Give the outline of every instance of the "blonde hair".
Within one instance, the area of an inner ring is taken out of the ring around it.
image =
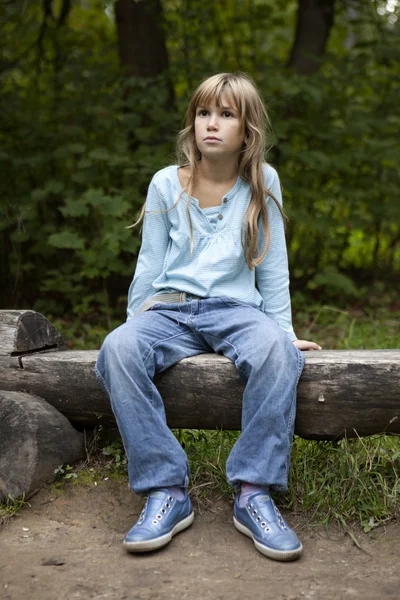
[[[187,194],[186,207],[190,228],[191,252],[193,251],[193,229],[189,206],[189,200],[196,185],[198,173],[198,164],[202,157],[195,140],[195,119],[198,106],[208,106],[214,103],[218,106],[222,106],[222,96],[225,95],[238,112],[241,125],[246,142],[239,155],[238,164],[238,174],[242,180],[249,184],[251,191],[251,199],[245,217],[245,231],[243,244],[246,261],[251,269],[262,262],[268,249],[270,238],[267,204],[264,199],[266,195],[270,196],[276,204],[283,218],[285,217],[280,204],[265,184],[263,166],[267,143],[272,132],[267,112],[256,86],[250,77],[242,73],[233,74],[223,73],[210,77],[201,83],[192,96],[186,113],[184,129],[179,133],[177,146],[179,166],[190,166],[190,175],[186,184],[172,207],[168,211],[175,207],[184,192]],[[260,254],[257,241],[259,232],[258,222],[260,215],[266,242]],[[143,218],[145,210],[144,206],[136,224]]]

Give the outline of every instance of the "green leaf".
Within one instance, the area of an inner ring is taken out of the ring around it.
[[[64,206],[60,208],[61,213],[65,216],[78,217],[83,216],[87,216],[89,213],[89,207],[87,203],[82,198],[76,199],[69,198],[64,201]]]
[[[80,238],[78,234],[72,231],[68,230],[64,230],[63,232],[53,234],[49,236],[48,241],[49,245],[54,247],[59,248],[71,249],[80,250],[84,248],[84,241]]]

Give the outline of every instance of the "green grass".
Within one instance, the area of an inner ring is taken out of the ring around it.
[[[283,499],[284,505],[298,512],[304,513],[311,521],[326,524],[333,520],[342,525],[357,522],[366,533],[379,525],[400,516],[400,439],[396,436],[372,436],[364,439],[344,439],[337,442],[325,442],[307,441],[296,437],[292,450],[292,462],[288,492]]]
[[[357,522],[366,533],[381,524],[400,516],[400,438],[396,436],[373,436],[361,439],[345,439],[335,442],[307,441],[296,436],[292,445],[289,489],[286,494],[275,496],[278,504],[293,511],[311,523],[327,524],[333,521],[343,526]],[[188,454],[191,468],[191,479],[192,495],[198,499],[206,499],[210,490],[226,498],[232,498],[232,491],[225,481],[225,461],[238,436],[238,432],[180,430],[178,437]]]
[[[302,339],[310,339],[319,343],[325,349],[379,349],[400,348],[400,310],[390,310],[386,307],[368,308],[352,308],[344,311],[331,306],[323,305],[304,310],[295,311],[294,323],[297,336]]]
[[[9,497],[7,502],[0,503],[0,525],[4,523],[11,518],[20,511],[23,506],[30,506],[28,502],[25,501],[24,497],[16,499]]]

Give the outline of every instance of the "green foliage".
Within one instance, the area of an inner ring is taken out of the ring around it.
[[[54,472],[55,479],[62,478],[66,480],[71,479],[76,479],[78,476],[71,465],[61,465],[55,469]]]
[[[297,4],[294,0],[282,5],[271,0],[248,3],[231,0],[205,4],[197,0],[167,0],[163,2],[169,71],[155,79],[125,78],[119,70],[116,27],[112,17],[113,3],[101,0],[73,4],[67,20],[61,20],[61,2],[52,2],[52,15],[44,16],[42,1],[28,2],[3,4],[0,15],[2,29],[0,75],[0,269],[3,275],[0,302],[3,307],[31,307],[51,315],[94,315],[108,326],[111,315],[123,318],[126,294],[140,245],[139,229],[130,229],[144,200],[150,179],[157,170],[174,161],[174,138],[181,125],[189,94],[202,78],[218,71],[246,70],[257,82],[268,105],[275,132],[274,144],[268,159],[278,168],[283,186],[285,208],[290,217],[287,233],[292,275],[292,289],[307,298],[329,299],[337,304],[366,296],[369,282],[391,284],[400,270],[400,189],[398,131],[400,122],[399,97],[400,48],[394,19],[400,16],[398,7],[389,15],[382,1],[357,4],[357,15],[350,20],[345,3],[337,3],[334,26],[318,73],[300,77],[285,66],[293,41]],[[170,84],[175,95],[175,106],[170,101]]]
[[[122,442],[119,438],[103,448],[102,451],[103,455],[112,458],[112,466],[118,470],[125,472],[127,471],[127,460]]]
[[[183,429],[174,431],[175,435],[187,454],[189,460],[191,477],[190,486],[191,497],[206,498],[209,492],[213,491],[226,497],[232,497],[232,490],[226,480],[226,476],[225,467],[228,456],[233,446],[239,435],[238,431],[208,430],[197,430]]]

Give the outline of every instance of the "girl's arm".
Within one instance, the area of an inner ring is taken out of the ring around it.
[[[256,285],[264,301],[264,312],[278,323],[286,332],[292,341],[297,340],[292,326],[291,305],[289,289],[289,278],[288,261],[283,219],[278,208],[273,200],[269,197],[268,204],[268,215],[270,231],[270,243],[266,256],[260,265],[255,268]],[[282,197],[280,183],[277,172],[271,166],[265,165],[265,184],[282,206]],[[259,236],[259,249],[264,248],[265,238],[261,225]]]
[[[259,291],[264,301],[264,312],[278,323],[286,332],[296,347],[301,350],[322,350],[318,344],[304,340],[297,340],[292,325],[288,262],[283,220],[278,208],[273,200],[269,198],[268,207],[268,214],[271,238],[269,247],[266,256],[262,262],[256,269],[256,283]],[[271,167],[267,165],[266,184],[282,207],[282,197],[280,183],[277,172]],[[261,229],[259,241],[259,249],[263,248],[265,237]]]
[[[169,241],[169,235],[170,225],[167,212],[165,212],[167,207],[157,188],[153,178],[150,184],[146,200],[146,210],[143,223],[141,247],[137,261],[134,277],[129,289],[128,296],[127,320],[130,320],[146,299],[152,296],[155,291],[152,285],[162,272]]]

